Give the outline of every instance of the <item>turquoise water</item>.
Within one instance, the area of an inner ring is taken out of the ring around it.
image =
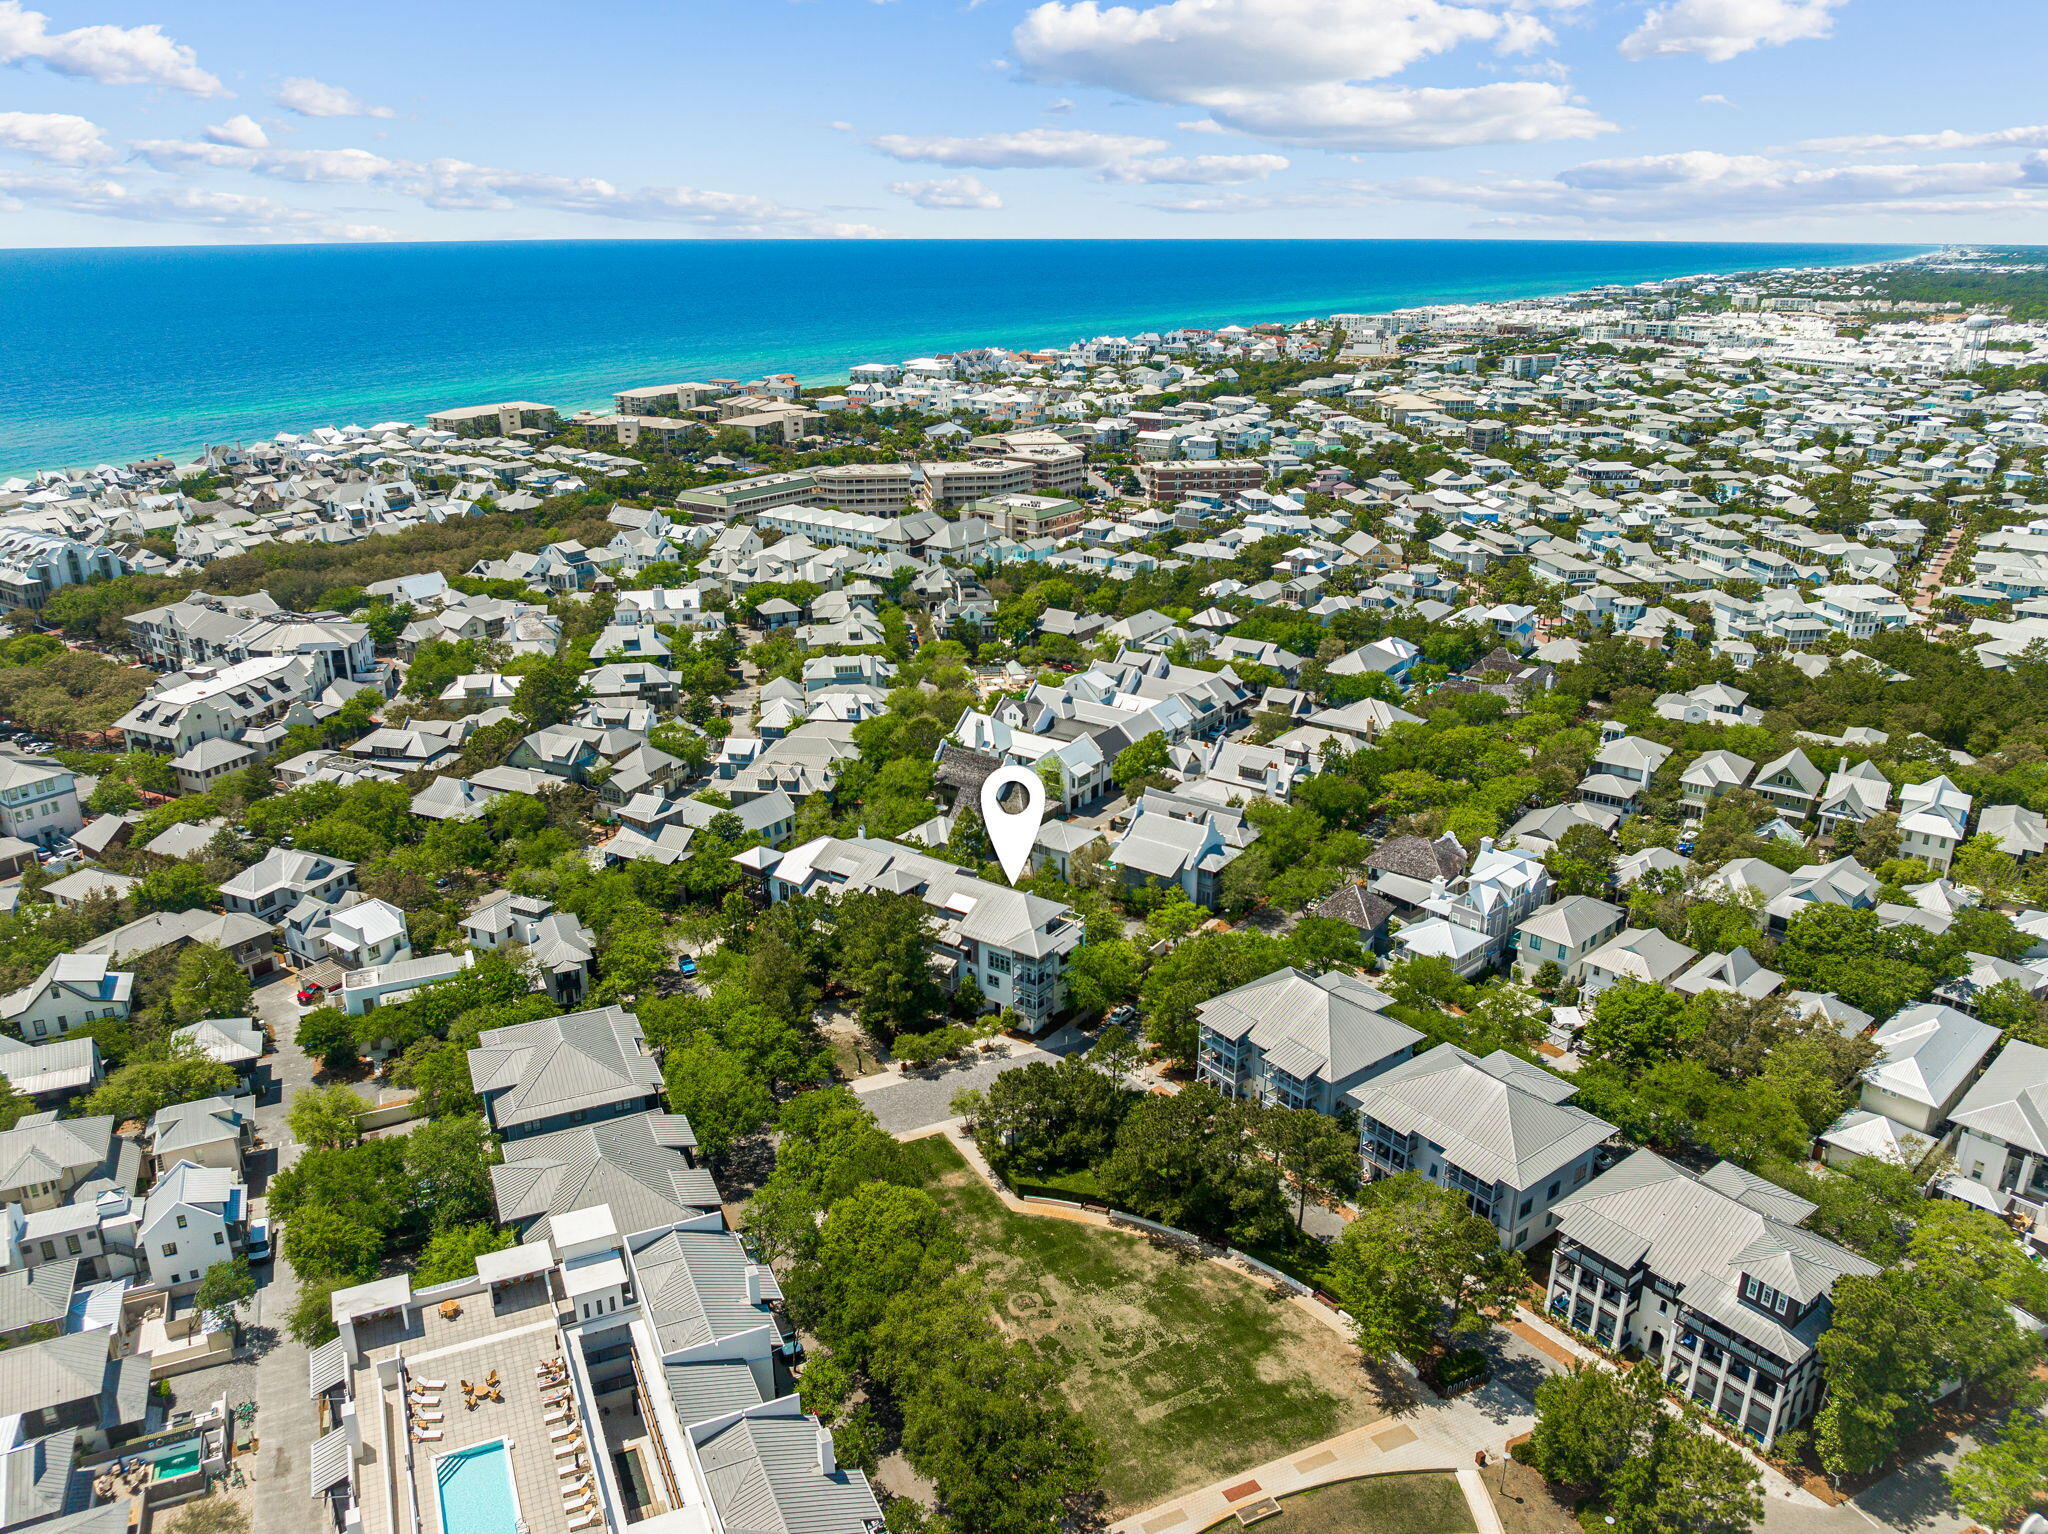
[[[438,1457],[435,1468],[442,1534],[514,1534],[518,1526],[517,1506],[505,1442],[500,1439]]]
[[[199,1442],[195,1440],[154,1461],[152,1468],[153,1479],[161,1481],[173,1479],[193,1473],[199,1469],[201,1461],[201,1451]]]
[[[811,382],[831,381],[852,364],[977,345],[1046,346],[1106,332],[1273,321],[1426,302],[1539,296],[1603,283],[1783,265],[1835,265],[1909,254],[1920,247],[1559,241],[623,241],[0,251],[0,474],[122,460],[326,424],[420,418],[431,409],[520,397],[578,409],[635,385],[788,370]]]

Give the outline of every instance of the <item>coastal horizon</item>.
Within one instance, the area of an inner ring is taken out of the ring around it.
[[[1906,258],[1936,247],[1894,244],[1309,237],[1300,239],[534,240],[312,245],[15,248],[0,251],[0,475],[83,466],[358,420],[414,419],[433,409],[503,397],[543,397],[567,410],[606,403],[617,389],[695,376],[787,371],[809,384],[836,381],[854,363],[986,345],[1033,349],[1107,331],[1284,322],[1336,311],[1539,297],[1689,274],[1859,264]]]

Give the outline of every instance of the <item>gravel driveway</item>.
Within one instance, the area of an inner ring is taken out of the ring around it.
[[[964,1089],[984,1087],[1002,1073],[1033,1063],[1055,1064],[1058,1056],[1033,1047],[1015,1054],[983,1055],[938,1071],[930,1080],[917,1075],[861,1093],[861,1101],[874,1114],[881,1127],[893,1135],[901,1135],[955,1117],[949,1105],[954,1095]]]

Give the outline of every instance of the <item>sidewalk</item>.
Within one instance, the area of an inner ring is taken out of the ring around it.
[[[1110,1534],[1198,1534],[1240,1506],[1362,1476],[1417,1471],[1456,1472],[1479,1534],[1503,1534],[1498,1515],[1480,1480],[1474,1454],[1483,1447],[1490,1457],[1504,1452],[1505,1439],[1526,1430],[1524,1425],[1505,1430],[1481,1409],[1464,1405],[1468,1397],[1403,1418],[1386,1419],[1351,1431],[1130,1516],[1110,1526]]]

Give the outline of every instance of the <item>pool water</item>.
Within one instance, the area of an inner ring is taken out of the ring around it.
[[[152,1468],[153,1479],[160,1481],[169,1480],[194,1473],[200,1468],[201,1452],[197,1441],[179,1448],[172,1453],[154,1461]]]
[[[518,1511],[505,1442],[501,1439],[445,1454],[434,1461],[442,1534],[518,1534]]]

